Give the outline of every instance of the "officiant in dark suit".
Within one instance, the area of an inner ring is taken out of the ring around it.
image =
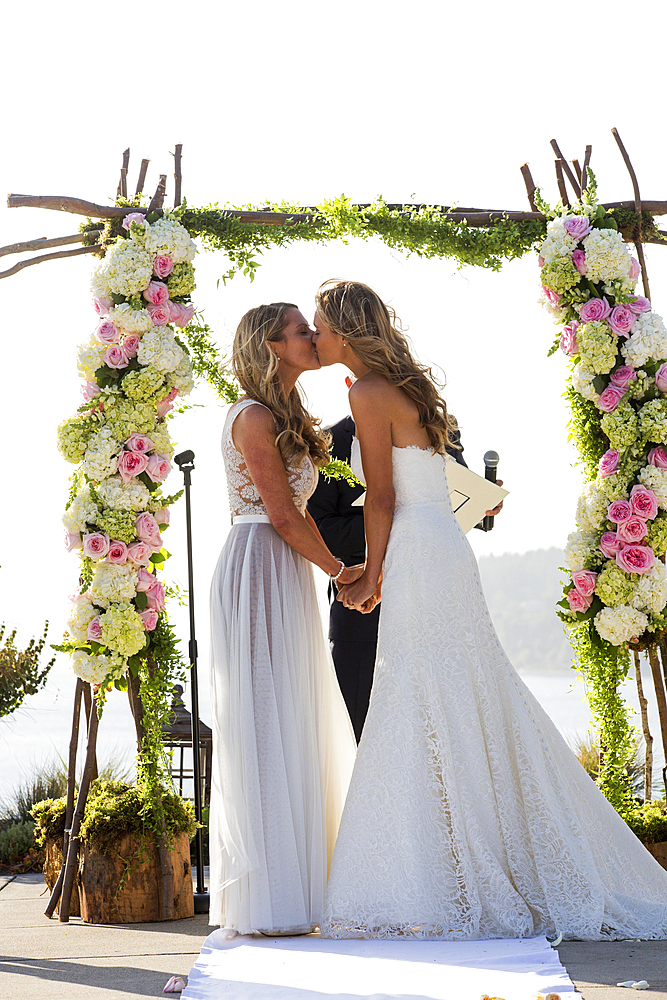
[[[356,737],[359,742],[367,713],[373,677],[380,611],[380,603],[369,614],[361,614],[355,610],[345,608],[342,603],[333,600],[331,604],[329,636],[338,681],[351,718]],[[351,505],[364,491],[360,485],[351,486],[346,480],[320,478],[317,488],[308,502],[308,509],[330,551],[348,566],[365,562],[364,507]],[[332,436],[331,452],[333,457],[350,462],[355,425],[350,415],[328,428]],[[455,443],[446,450],[461,464],[465,466],[457,430]]]

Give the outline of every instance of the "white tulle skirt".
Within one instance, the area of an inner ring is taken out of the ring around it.
[[[354,760],[355,741],[322,628],[311,564],[294,551],[267,522],[233,525],[216,567],[211,589],[211,688],[213,723],[213,765],[210,822],[211,899],[210,922],[246,933],[255,930],[291,932],[309,931],[320,923],[329,866]]]

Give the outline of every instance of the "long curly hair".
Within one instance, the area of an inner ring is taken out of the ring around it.
[[[392,384],[400,387],[417,406],[421,425],[426,429],[434,451],[445,454],[446,446],[460,447],[453,438],[453,433],[457,428],[456,420],[448,413],[445,401],[438,393],[439,384],[434,377],[430,368],[419,363],[412,355],[409,343],[392,308],[386,305],[370,287],[360,282],[332,279],[321,286],[316,295],[317,310],[329,329],[347,339],[355,353],[368,368],[382,375]]]
[[[287,324],[287,310],[299,308],[292,303],[278,302],[254,307],[243,316],[236,331],[232,351],[232,367],[235,376],[246,395],[269,408],[275,419],[277,430],[276,443],[285,465],[298,464],[309,454],[316,465],[326,465],[329,461],[329,438],[320,428],[320,421],[309,413],[303,403],[298,384],[286,395],[279,377],[279,361],[271,342],[283,341],[283,329]]]

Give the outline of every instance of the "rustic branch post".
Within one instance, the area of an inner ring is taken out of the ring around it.
[[[563,155],[556,140],[552,139],[550,144],[554,152],[561,162],[562,169],[569,180],[576,198],[580,200],[581,194],[581,188],[575,176]]]
[[[653,740],[648,721],[648,702],[643,689],[643,683],[641,675],[641,661],[639,652],[635,649],[634,656],[635,676],[642,724],[642,728],[645,744],[644,787],[644,802],[652,800],[653,745]]]
[[[588,169],[592,153],[592,145],[587,145],[585,148],[585,154],[582,169],[582,180],[581,184],[582,192],[588,189]]]
[[[581,188],[582,182],[582,170],[580,165],[578,159],[571,160],[574,171],[578,181]]]
[[[667,697],[665,691],[665,685],[658,658],[657,649],[654,645],[647,648],[656,695],[660,725],[663,750],[665,756],[666,762],[662,772],[666,795],[667,793]]]
[[[182,144],[177,144],[175,147],[174,160],[174,178],[175,182],[174,203],[174,207],[178,207],[181,203],[182,199]]]
[[[166,189],[167,175],[160,175],[159,181],[155,192],[148,208],[148,213],[161,209],[165,199]]]
[[[637,233],[634,243],[637,253],[642,275],[642,280],[645,297],[650,300],[650,295],[647,271],[642,241],[642,206],[637,178],[628,154],[620,137],[616,128],[612,128],[612,133],[616,141],[631,178],[634,194],[635,212],[637,216]]]
[[[555,167],[558,186],[562,204],[564,207],[569,208],[570,204],[565,183],[562,166],[563,162],[560,158],[555,160]]]
[[[534,198],[534,193],[536,189],[536,186],[532,177],[528,164],[524,163],[520,168],[524,181],[526,187],[527,195],[531,209],[531,211],[536,212],[538,211]]]
[[[135,198],[137,198],[142,194],[150,159],[142,159],[135,194]]]
[[[83,695],[86,719],[86,731],[88,731],[90,726],[90,719],[92,708],[93,700],[91,692],[91,688],[89,684],[85,684],[83,690]],[[96,745],[93,754],[92,775],[91,780],[96,780],[98,776],[98,771],[96,749]]]

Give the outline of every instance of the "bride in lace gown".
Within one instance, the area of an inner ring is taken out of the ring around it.
[[[213,764],[210,822],[211,890],[210,922],[241,932],[308,933],[320,922],[328,869],[357,746],[322,630],[312,573],[313,562],[342,583],[354,580],[362,570],[346,569],[331,555],[306,511],[306,503],[317,483],[317,465],[329,460],[326,440],[302,405],[296,380],[303,370],[320,368],[307,322],[296,307],[280,303],[254,308],[242,318],[233,345],[234,372],[247,395],[230,407],[223,431],[222,446],[233,522],[214,574],[211,593]]]
[[[322,364],[345,363],[358,378],[349,393],[364,467],[354,471],[368,483],[365,507],[367,561],[364,575],[337,595],[344,605],[369,610],[380,597],[378,582],[383,561],[382,602],[374,686],[333,859],[321,931],[327,937],[503,938],[551,934],[588,940],[667,937],[667,872],[657,863],[599,791],[510,664],[499,643],[484,600],[474,555],[453,513],[447,487],[447,459],[443,452],[449,416],[426,370],[415,362],[392,314],[370,289],[358,283],[341,282],[323,287],[318,294],[315,343]]]

